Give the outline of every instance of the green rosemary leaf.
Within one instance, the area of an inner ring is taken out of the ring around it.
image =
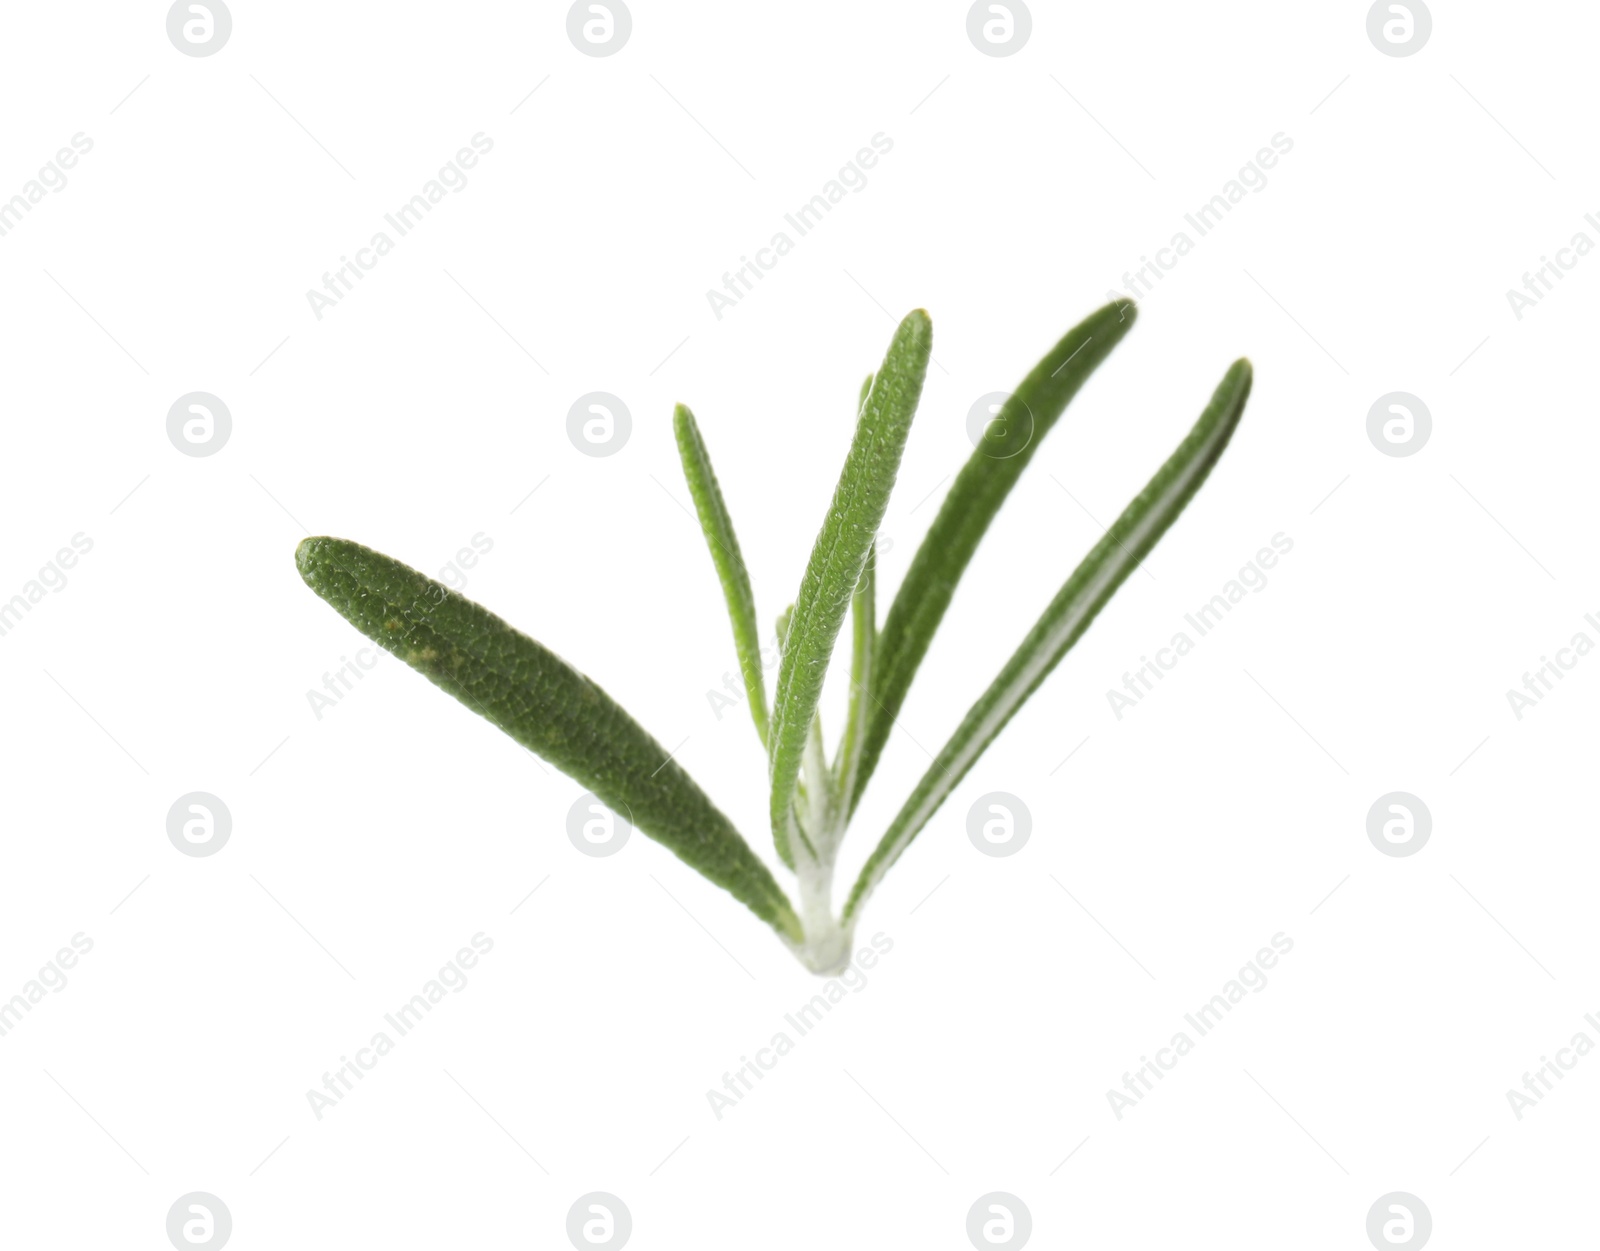
[[[800,587],[781,660],[768,737],[771,766],[771,821],[778,852],[791,866],[790,833],[795,824],[793,802],[807,735],[816,710],[834,645],[886,509],[923,384],[931,350],[932,330],[929,316],[919,308],[901,322],[860,411],[855,436]]]
[[[821,716],[814,715],[803,758],[802,771],[797,789],[797,822],[805,846],[813,861],[826,857],[830,849],[827,841],[834,804],[834,777],[827,765]]]
[[[551,762],[636,826],[739,900],[791,942],[803,941],[802,927],[782,889],[732,825],[681,766],[597,684],[487,610],[399,562],[351,541],[321,537],[304,539],[295,557],[305,583],[359,630],[538,755]]]
[[[841,806],[847,805],[856,785],[865,737],[872,711],[872,680],[876,657],[877,633],[875,586],[876,549],[874,545],[852,600],[852,667],[847,720],[836,767],[836,800]]]
[[[780,657],[787,642],[789,626],[793,616],[794,604],[790,603],[777,617],[775,627]],[[776,846],[780,857],[791,870],[796,868],[790,844],[785,840]],[[815,849],[804,826],[797,822],[796,829],[800,842],[815,859]],[[802,774],[797,783],[796,793],[799,801],[809,808],[809,800],[805,785],[804,771],[802,766]],[[812,732],[807,741],[807,751],[813,746],[811,740],[820,734],[819,718],[813,718]]]
[[[1077,391],[1133,325],[1137,307],[1130,302],[1116,302],[1097,310],[1063,337],[1017,387],[1001,409],[954,482],[914,558],[888,612],[879,641],[873,681],[870,719],[855,780],[845,798],[851,815],[877,763],[913,679],[968,564],[992,520],[1038,448]]]
[[[903,806],[860,873],[841,918],[847,925],[860,905],[1004,726],[1089,626],[1101,608],[1186,506],[1223,452],[1241,416],[1252,382],[1251,365],[1242,358],[1230,368],[1192,431],[1076,569],[990,687],[973,706]]]
[[[737,654],[751,713],[759,735],[765,744],[768,726],[767,705],[755,605],[749,577],[730,517],[698,425],[691,411],[680,403],[674,412],[674,430],[686,477],[722,588],[732,625]]]

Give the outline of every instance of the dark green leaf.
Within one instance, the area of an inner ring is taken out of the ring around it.
[[[1136,317],[1136,305],[1120,301],[1101,308],[1067,333],[1022,381],[991,422],[982,441],[955,480],[909,568],[889,610],[879,639],[873,682],[871,716],[855,781],[845,800],[851,814],[873,772],[914,677],[967,566],[990,523],[1043,440],[1084,382],[1130,329]]]
[[[856,433],[824,524],[817,538],[797,598],[781,660],[769,731],[771,766],[771,819],[778,852],[791,866],[790,833],[794,823],[793,802],[806,742],[837,637],[886,508],[921,391],[931,350],[932,332],[928,314],[919,308],[902,320],[860,411]]]
[[[734,634],[737,654],[753,720],[764,744],[767,736],[767,708],[756,612],[749,577],[724,499],[697,424],[689,408],[679,404],[674,413],[674,429],[684,471],[723,591]]]
[[[1241,359],[1231,367],[1189,435],[1079,565],[995,680],[974,705],[903,806],[861,872],[843,911],[847,923],[873,888],[1010,719],[1088,627],[1096,615],[1185,507],[1223,452],[1241,416],[1252,382],[1250,362]]]
[[[741,901],[791,941],[803,941],[800,924],[781,888],[729,821],[667,752],[597,684],[484,608],[393,559],[350,541],[321,537],[303,540],[295,556],[304,581],[356,628],[535,753],[554,764],[641,830]]]

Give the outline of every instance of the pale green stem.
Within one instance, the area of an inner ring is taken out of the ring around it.
[[[841,923],[834,909],[832,892],[835,860],[843,831],[844,809],[826,753],[820,717],[813,722],[802,769],[801,791],[805,799],[801,832],[814,856],[802,851],[797,855],[795,868],[799,881],[799,909],[805,936],[804,942],[795,948],[796,955],[810,971],[824,975],[840,973],[849,962],[854,923]]]

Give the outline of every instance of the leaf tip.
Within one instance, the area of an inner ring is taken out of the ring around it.
[[[898,345],[901,351],[910,351],[912,359],[922,361],[920,368],[926,367],[926,358],[930,356],[933,337],[932,319],[926,309],[916,308],[906,315],[897,327],[891,351]]]
[[[325,536],[308,536],[297,545],[295,553],[296,568],[302,577],[308,582],[320,563],[319,558],[335,540]]]

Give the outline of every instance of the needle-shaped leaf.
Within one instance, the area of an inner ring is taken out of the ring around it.
[[[787,641],[789,625],[795,608],[791,602],[777,617],[775,626],[780,658]],[[815,849],[804,827],[797,822],[794,831],[810,855],[815,859]],[[791,847],[786,841],[776,847],[788,868],[795,869]],[[812,749],[811,739],[820,733],[820,727],[814,717],[812,731],[807,741],[807,751]],[[803,774],[797,783],[797,798],[806,799]]]
[[[789,836],[794,825],[793,800],[806,742],[837,637],[885,512],[923,384],[931,350],[932,328],[927,313],[919,308],[902,320],[861,408],[854,439],[798,592],[781,659],[768,737],[771,766],[771,818],[775,843],[784,862],[794,865]]]
[[[698,425],[691,411],[680,403],[674,412],[674,430],[688,485],[722,587],[732,625],[737,655],[753,720],[764,744],[767,736],[767,705],[755,605],[749,578],[730,517]]]
[[[843,911],[847,924],[860,905],[1004,726],[1089,626],[1101,608],[1186,506],[1223,452],[1241,416],[1252,382],[1250,362],[1241,359],[1230,368],[1191,432],[1074,571],[993,683],[973,706],[899,812],[861,872]]]
[[[804,941],[800,924],[782,889],[730,822],[670,754],[598,685],[495,615],[398,561],[347,540],[320,537],[303,540],[296,553],[297,567],[307,584],[355,627],[530,750],[557,766],[641,830],[740,900],[791,942]]]
[[[872,708],[871,687],[877,643],[875,546],[869,557],[852,601],[852,666],[847,719],[836,769],[836,800],[842,804],[854,789]]]
[[[844,797],[851,814],[874,770],[913,679],[952,598],[957,585],[989,525],[1042,442],[1075,394],[1131,327],[1136,317],[1136,305],[1117,301],[1098,310],[1066,334],[1020,383],[987,426],[984,437],[956,478],[909,567],[887,615],[878,643],[873,681],[870,719],[855,779]]]
[[[843,805],[852,792],[871,713],[871,682],[877,639],[876,582],[876,546],[874,542],[851,603],[852,633],[852,663],[847,720],[835,769],[835,802]],[[870,391],[874,376],[868,373],[861,386],[858,397],[858,414]]]

